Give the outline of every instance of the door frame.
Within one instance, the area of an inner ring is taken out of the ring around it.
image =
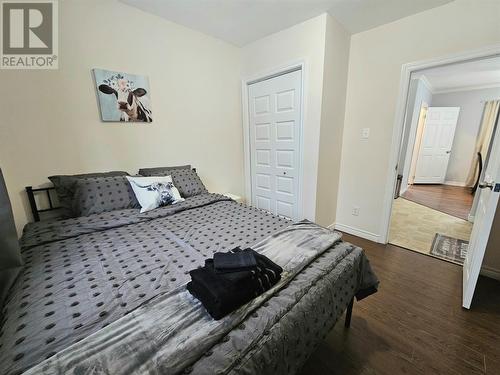
[[[416,168],[416,164],[418,160],[418,155],[420,151],[421,142],[425,125],[425,118],[421,118],[424,114],[423,112],[425,111],[425,117],[428,110],[429,106],[427,102],[422,102],[420,109],[419,116],[417,120],[416,126],[412,127],[410,133],[415,132],[415,137],[412,143],[411,148],[411,153],[409,153],[409,149],[407,149],[405,160],[405,168],[407,165],[407,159],[409,155],[409,161],[407,171],[406,180],[402,179],[405,187],[405,191],[407,190],[409,185],[414,183],[414,180]],[[410,143],[409,142],[407,147],[410,147]]]
[[[247,204],[253,204],[252,199],[251,169],[250,142],[250,127],[248,97],[249,85],[277,77],[289,73],[300,70],[301,75],[300,110],[299,133],[300,139],[298,143],[299,145],[298,187],[297,198],[297,215],[299,219],[303,217],[303,171],[304,157],[303,153],[304,145],[304,129],[303,125],[304,121],[304,94],[307,81],[306,77],[305,60],[298,60],[273,69],[267,70],[242,79],[241,81],[242,97],[242,113],[243,135],[244,163],[245,193]]]
[[[398,171],[398,162],[404,126],[405,115],[408,100],[411,75],[414,72],[425,69],[449,65],[457,63],[490,58],[495,57],[500,57],[500,44],[494,44],[478,49],[449,55],[442,57],[403,64],[401,69],[399,90],[392,136],[388,168],[383,209],[381,220],[381,233],[379,242],[387,244],[388,242],[391,216]]]

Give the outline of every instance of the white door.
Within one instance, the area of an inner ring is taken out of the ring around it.
[[[470,308],[474,292],[481,267],[493,221],[497,207],[500,191],[500,126],[497,125],[494,137],[491,143],[487,165],[485,166],[477,193],[480,194],[473,227],[466,257],[463,268],[463,307]]]
[[[428,107],[424,126],[424,130],[419,151],[415,173],[414,183],[429,183],[440,184],[444,183],[449,160],[457,123],[460,107]]]
[[[301,69],[249,85],[249,118],[251,173],[252,204],[256,207],[290,219],[298,219],[299,191],[301,105]]]

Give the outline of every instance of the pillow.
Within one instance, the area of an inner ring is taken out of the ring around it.
[[[104,212],[130,208],[140,208],[133,190],[125,176],[110,176],[108,177],[100,177],[78,178],[75,184],[75,191],[73,199],[72,212],[78,216],[87,216],[93,214],[98,214]]]
[[[126,177],[130,184],[141,207],[141,213],[146,212],[159,207],[178,203],[184,201],[176,187],[173,184],[171,176],[133,177]]]
[[[118,171],[110,171],[112,172],[95,173],[71,175],[56,175],[48,177],[48,178],[54,185],[61,208],[62,206],[61,212],[63,217],[71,217],[78,216],[73,211],[73,199],[75,192],[77,180],[83,178],[103,177],[122,176],[128,175],[128,172]]]
[[[162,167],[147,168],[143,168],[139,170],[138,174],[142,176],[164,176],[171,175],[170,171],[180,169],[186,169],[190,170],[191,169],[191,165],[184,165],[180,166]]]
[[[164,176],[168,174],[172,177],[173,182],[179,191],[181,196],[185,198],[208,192],[206,188],[194,169],[179,168],[170,170],[157,168],[157,170],[152,172],[148,172],[150,176]],[[144,171],[143,169],[138,172]]]
[[[0,312],[2,308],[4,300],[10,288],[14,282],[23,264],[19,244],[9,197],[6,188],[1,169],[0,170]]]
[[[208,191],[195,170],[191,169],[181,169],[177,170],[173,170],[171,175],[173,180],[179,191],[182,197],[189,197],[205,193],[208,193]]]

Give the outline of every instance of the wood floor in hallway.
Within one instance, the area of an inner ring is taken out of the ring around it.
[[[468,216],[472,205],[474,196],[470,193],[470,189],[465,187],[452,186],[448,185],[437,185],[418,184],[409,186],[407,190],[401,196],[406,199],[425,206],[450,215],[455,216],[464,220],[468,220]]]

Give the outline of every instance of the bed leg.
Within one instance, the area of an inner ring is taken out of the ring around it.
[[[350,327],[352,314],[353,307],[354,301],[354,297],[353,297],[350,302],[347,308],[346,312],[345,323],[345,327],[348,328]]]

